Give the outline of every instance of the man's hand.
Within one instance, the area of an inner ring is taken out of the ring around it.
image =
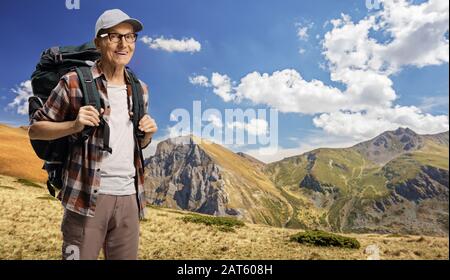
[[[157,132],[158,129],[155,120],[152,118],[147,114],[143,116],[139,122],[139,124],[138,128],[145,133],[144,139],[144,143],[145,142],[148,142],[156,132]],[[145,141],[145,140],[149,140],[147,141]]]
[[[99,113],[96,109],[96,108],[90,105],[80,107],[77,117],[73,124],[74,129],[78,132],[82,131],[86,125],[89,126],[99,126],[100,122]],[[103,114],[103,107],[101,110]]]

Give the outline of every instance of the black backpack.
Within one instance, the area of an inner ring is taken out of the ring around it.
[[[104,106],[97,89],[90,68],[96,60],[100,58],[100,53],[97,51],[93,42],[89,42],[80,46],[53,47],[44,51],[36,68],[31,77],[33,95],[28,99],[29,105],[29,119],[31,120],[35,112],[44,105],[53,90],[58,84],[62,76],[71,71],[76,71],[80,81],[80,87],[83,93],[84,101],[84,105],[93,105],[99,113]],[[62,172],[68,156],[73,145],[81,144],[91,136],[96,128],[87,126],[78,136],[78,140],[74,142],[69,140],[69,136],[49,141],[43,140],[30,140],[33,148],[37,156],[45,161],[42,169],[46,170],[48,174],[47,187],[50,194],[54,197],[56,191],[62,189]],[[139,81],[135,74],[128,67],[127,70],[131,81],[133,106],[132,110],[133,114],[132,119],[135,133],[138,138],[142,138],[144,134],[138,128],[138,121],[146,114],[144,106],[143,95],[143,90]],[[104,127],[104,149],[112,154],[112,150],[109,146],[109,127],[106,121],[101,117],[101,121],[100,125]],[[144,164],[141,150],[140,160]]]

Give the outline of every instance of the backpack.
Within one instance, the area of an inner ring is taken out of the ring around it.
[[[81,90],[83,94],[83,105],[93,105],[99,113],[104,106],[98,91],[90,69],[96,60],[100,58],[100,53],[97,51],[92,41],[79,46],[53,47],[42,52],[40,60],[31,76],[32,91],[33,95],[28,99],[29,105],[29,119],[31,120],[35,112],[44,105],[53,90],[58,84],[62,76],[71,71],[76,71],[79,79]],[[84,130],[78,134],[76,141],[71,141],[69,136],[53,140],[30,140],[34,151],[38,157],[44,161],[43,169],[48,172],[47,187],[50,194],[54,197],[57,190],[61,190],[63,184],[62,179],[64,166],[73,145],[81,144],[89,138],[97,127],[86,126]],[[133,72],[127,66],[126,70],[128,73],[131,81],[132,91],[133,114],[132,119],[135,134],[137,138],[142,138],[145,134],[138,129],[139,120],[146,114],[144,106],[143,95],[143,90],[139,80]],[[109,127],[106,121],[100,116],[100,125],[104,127],[104,145],[103,150],[113,153],[109,145]],[[140,159],[144,165],[142,153],[140,150]]]

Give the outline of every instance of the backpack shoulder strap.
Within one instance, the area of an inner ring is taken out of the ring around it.
[[[84,99],[84,105],[90,105],[94,106],[100,113],[101,106],[100,101],[100,96],[97,89],[96,84],[93,78],[92,73],[89,67],[85,67],[83,66],[81,67],[76,67],[75,70],[79,78],[80,82],[80,86],[83,93]]]
[[[101,112],[102,104],[100,100],[100,95],[97,88],[95,80],[93,78],[92,73],[90,67],[86,66],[81,66],[74,69],[79,77],[80,85],[83,95],[84,101],[84,105],[91,105],[95,107],[99,113]],[[109,153],[113,153],[111,147],[109,147],[109,143],[110,131],[109,126],[102,116],[100,116],[101,124],[104,128],[103,143],[103,150],[108,151]],[[89,138],[89,136],[93,134],[95,127],[89,127],[81,132],[81,136],[80,141],[84,141]]]
[[[137,137],[140,138],[144,137],[144,133],[138,129],[139,121],[142,117],[146,114],[144,106],[143,94],[143,90],[139,80],[135,74],[127,67],[126,69],[129,76],[132,88],[132,96],[133,106],[132,110],[133,114],[133,123]]]

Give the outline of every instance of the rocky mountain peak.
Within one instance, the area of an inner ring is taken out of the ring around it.
[[[147,199],[151,204],[162,205],[187,210],[209,214],[218,215],[226,215],[230,213],[234,215],[239,215],[239,212],[233,210],[226,207],[228,200],[228,196],[224,190],[224,183],[222,179],[221,169],[202,147],[199,143],[204,140],[193,135],[189,135],[168,139],[159,143],[155,155],[149,158],[148,163],[145,168],[145,176],[152,179],[146,181],[145,186]]]
[[[414,132],[414,131],[407,127],[406,128],[400,127],[399,128],[392,132],[395,135],[406,135],[404,134],[414,136],[418,135]]]
[[[158,143],[155,154],[156,155],[166,154],[170,152],[177,146],[193,146],[198,145],[201,139],[191,134],[189,135],[176,137],[174,138],[169,138],[165,140]]]
[[[409,128],[400,127],[393,131],[387,131],[368,141],[355,145],[354,148],[371,160],[377,163],[383,164],[394,158],[400,154],[420,149],[423,145],[423,138],[412,130]]]

